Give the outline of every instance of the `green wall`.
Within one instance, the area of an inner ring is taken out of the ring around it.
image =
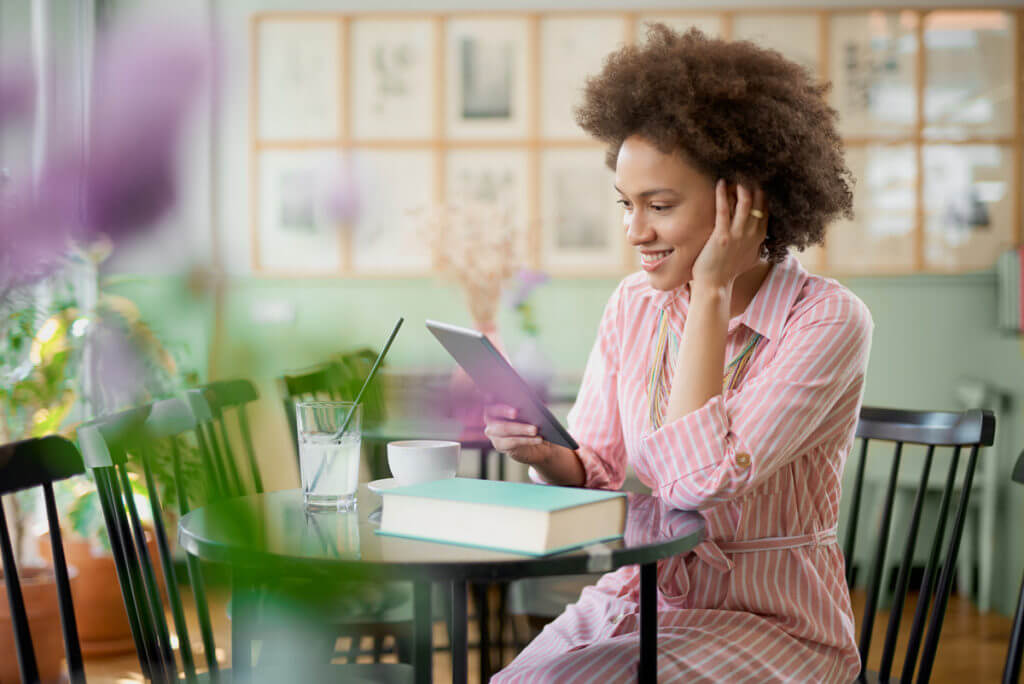
[[[421,324],[426,317],[462,324],[470,323],[459,290],[431,279],[381,280],[312,279],[296,280],[238,277],[229,279],[218,311],[213,293],[195,296],[180,278],[122,280],[112,289],[133,298],[164,341],[185,354],[184,366],[205,370],[212,364],[218,377],[245,376],[258,380],[264,397],[265,416],[257,428],[265,450],[282,457],[270,456],[284,487],[294,475],[294,465],[285,434],[285,424],[272,380],[283,371],[314,363],[337,351],[361,345],[380,346],[400,314],[407,321],[388,358],[393,368],[424,369],[450,365],[446,355]],[[864,403],[887,406],[941,409],[959,409],[954,388],[960,379],[975,378],[991,382],[1015,396],[1024,383],[1021,340],[995,331],[996,283],[992,272],[957,276],[920,276],[851,279],[845,283],[869,305],[876,325]],[[582,371],[606,299],[618,281],[610,279],[556,279],[536,290],[534,299],[543,345],[561,371],[575,375]],[[1002,487],[996,519],[1004,522],[994,541],[997,549],[994,607],[1005,614],[1012,612],[1024,554],[1018,531],[1024,519],[1024,487],[1010,487],[1008,479],[1013,460],[1024,444],[1024,426],[1019,405],[1015,402],[999,425],[996,448],[986,457],[996,459]],[[498,324],[504,340],[513,350],[520,338],[515,317],[505,309]],[[268,310],[287,313],[281,321],[257,322]],[[215,320],[219,315],[221,334],[214,349]]]

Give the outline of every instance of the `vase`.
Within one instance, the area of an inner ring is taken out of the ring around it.
[[[512,365],[534,391],[546,402],[550,386],[555,374],[555,367],[553,362],[544,350],[535,336],[527,336],[516,349],[511,360]]]
[[[67,564],[78,571],[70,583],[81,649],[84,656],[102,657],[133,652],[135,648],[112,553],[95,547],[87,539],[64,531],[62,537]],[[164,579],[154,535],[147,529],[146,542],[154,569],[160,597],[164,596]],[[53,561],[48,531],[37,539],[39,553],[48,563]]]
[[[24,567],[19,570],[20,585],[29,622],[34,651],[41,682],[61,682],[64,651],[55,577],[51,567]],[[0,573],[0,684],[14,684],[21,679],[16,653],[12,618],[9,611],[9,605],[2,573]]]

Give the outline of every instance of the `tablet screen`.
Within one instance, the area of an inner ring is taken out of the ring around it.
[[[495,348],[482,332],[429,320],[425,325],[455,360],[473,380],[479,390],[493,397],[495,402],[505,404],[517,409],[517,419],[537,426],[539,434],[547,441],[575,450],[580,447],[553,415],[529,385]]]

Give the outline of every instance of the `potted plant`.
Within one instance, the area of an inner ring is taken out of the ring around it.
[[[81,419],[116,411],[180,389],[183,384],[172,358],[139,316],[137,308],[126,298],[101,293],[93,306],[81,306],[71,279],[54,278],[41,297],[38,286],[24,296],[19,306],[8,306],[1,328],[0,363],[4,378],[0,386],[0,436],[5,442],[60,432],[73,436],[74,424]],[[133,644],[95,487],[87,477],[78,477],[56,483],[55,491],[61,516],[65,553],[72,572],[72,593],[83,654],[88,656],[130,652]],[[33,547],[29,525],[36,509],[34,492],[23,492],[4,500],[18,545],[20,573],[29,575],[36,590],[26,600],[35,636],[37,621],[47,623],[37,631],[58,636],[51,650],[36,648],[41,671],[49,667],[58,675],[63,653],[52,572],[38,564],[51,562],[48,534],[41,534]],[[154,450],[154,473],[164,501],[176,501],[167,444]],[[0,613],[0,662],[13,664],[12,677],[18,677],[12,636],[5,639],[4,614]],[[137,467],[130,477],[140,515],[146,523],[150,509]],[[91,268],[105,256],[105,249],[90,255]],[[87,381],[88,375],[105,378],[92,390]],[[190,445],[183,445],[188,468],[192,466]],[[155,544],[150,543],[151,557],[157,558]],[[0,682],[8,679],[0,668]],[[0,603],[6,608],[6,597],[0,597]]]

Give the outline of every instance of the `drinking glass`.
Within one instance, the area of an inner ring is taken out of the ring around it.
[[[305,401],[296,404],[301,483],[306,507],[313,510],[328,510],[347,511],[355,508],[360,461],[362,406],[343,401]],[[355,411],[343,434],[337,434],[350,411]]]

